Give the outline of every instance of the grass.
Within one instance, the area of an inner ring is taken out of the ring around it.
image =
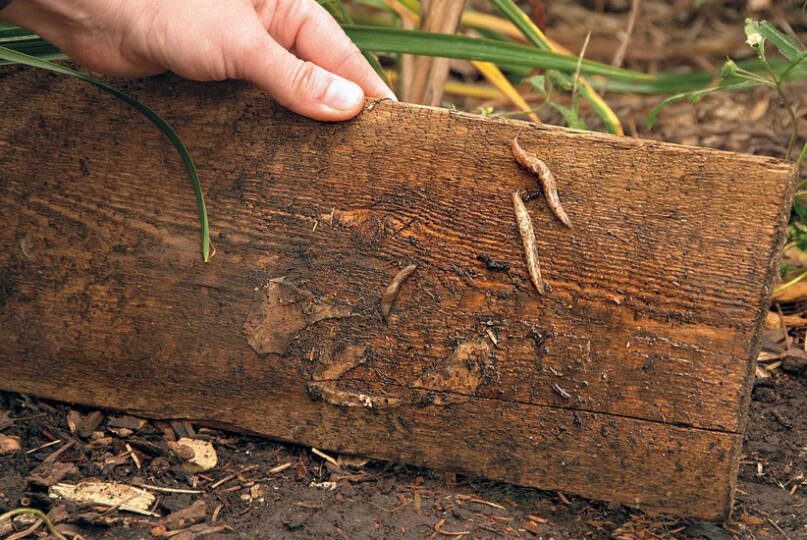
[[[208,262],[210,257],[209,223],[202,189],[197,170],[189,151],[187,147],[173,128],[153,110],[131,96],[97,79],[62,65],[1,46],[0,47],[0,59],[10,63],[14,63],[47,70],[76,78],[93,85],[117,98],[142,114],[159,128],[174,146],[179,154],[192,184],[196,200],[201,230],[201,251],[204,262]]]

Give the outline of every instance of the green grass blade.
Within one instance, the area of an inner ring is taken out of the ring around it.
[[[715,74],[701,69],[679,73],[659,73],[654,81],[630,81],[613,79],[607,82],[609,92],[647,94],[671,94],[688,92],[704,88],[715,80]],[[801,64],[791,69],[789,62],[771,57],[768,61],[775,73],[788,81],[807,80],[807,64]],[[750,59],[736,62],[738,67],[757,73],[765,73],[765,66],[757,59]],[[605,84],[604,80],[594,77],[591,81],[594,88],[600,88]]]
[[[21,53],[0,45],[0,57],[8,63],[21,64],[51,71],[57,73],[74,77],[93,85],[106,92],[111,94],[144,115],[160,129],[177,149],[193,185],[202,231],[202,253],[205,263],[209,260],[210,245],[208,217],[202,190],[195,165],[187,148],[173,128],[154,111],[134,98],[123,92],[94,78],[67,67]]]
[[[648,129],[652,128],[659,112],[673,102],[686,99],[694,103],[699,101],[709,94],[721,91],[733,91],[751,88],[760,84],[749,81],[740,81],[720,84],[719,86],[711,87],[690,92],[680,93],[669,97],[663,100],[650,111],[646,120]]]
[[[513,0],[491,0],[491,2],[511,23],[515,25],[526,39],[539,49],[546,51],[553,51],[552,45],[546,37]],[[581,94],[601,118],[607,130],[613,134],[622,134],[622,128],[614,112],[607,104],[585,81],[579,88]]]
[[[498,41],[457,35],[391,28],[383,28],[354,25],[345,25],[344,29],[358,47],[379,52],[401,53],[485,61],[556,70],[568,73],[574,73],[578,62],[577,57],[540,50],[533,47]],[[653,80],[652,76],[584,59],[581,64],[581,71],[588,74],[635,80]]]
[[[500,11],[512,24],[516,26],[523,36],[535,46],[543,50],[551,50],[551,46],[544,36],[540,33],[535,31],[534,23],[529,18],[512,0],[490,0],[494,7]]]
[[[497,40],[473,38],[459,35],[440,34],[411,30],[354,25],[346,24],[343,28],[359,48],[373,51],[395,53],[406,53],[464,59],[487,61],[523,68],[537,68],[554,69],[573,74],[577,64],[577,57],[544,51],[531,47]],[[583,73],[636,81],[653,81],[653,76],[584,59],[580,66]],[[50,54],[56,54],[59,50],[32,33],[31,41],[24,44],[9,44],[8,48],[35,56],[41,51],[46,51]],[[0,65],[10,63],[0,57]]]

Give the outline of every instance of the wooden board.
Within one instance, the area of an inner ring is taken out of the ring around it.
[[[794,168],[776,160],[478,117],[446,110],[380,102],[351,122],[323,125],[276,108],[266,96],[240,83],[195,84],[166,77],[124,85],[175,125],[196,157],[206,193],[216,254],[208,264],[201,263],[194,197],[174,150],[156,129],[113,99],[78,81],[12,68],[3,73],[0,102],[11,114],[0,117],[0,215],[0,357],[4,363],[0,388],[74,402],[124,409],[143,415],[212,422],[318,447],[467,473],[701,518],[718,519],[729,514],[761,320],[769,298],[792,193]],[[561,198],[576,227],[560,226],[541,197],[527,203],[536,230],[548,295],[538,296],[529,281],[512,209],[511,192],[535,190],[536,182],[511,158],[510,142],[519,131],[521,144],[544,159],[557,176]],[[380,296],[394,275],[409,263],[418,268],[403,285],[387,322],[379,314]],[[509,272],[488,271],[481,254],[510,264]]]

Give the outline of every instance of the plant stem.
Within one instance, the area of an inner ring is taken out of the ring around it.
[[[578,89],[578,83],[580,80],[580,74],[581,64],[586,52],[589,42],[591,34],[591,31],[589,31],[586,37],[578,58],[578,62],[576,67],[571,96],[571,104],[576,113],[578,109],[576,103],[576,96]]]
[[[785,153],[785,158],[789,160],[793,149],[798,139],[798,123],[791,103],[782,89],[782,78],[776,75],[776,74],[769,64],[761,46],[760,45],[759,56],[774,83],[777,94],[784,104],[790,118],[792,132]]]
[[[32,515],[42,520],[50,533],[52,535],[58,540],[67,540],[66,537],[59,533],[45,513],[40,510],[31,508],[16,508],[0,515],[0,522],[2,522],[10,519],[17,515],[26,514]]]
[[[784,284],[777,287],[773,290],[773,295],[779,294],[784,290],[804,280],[807,276],[807,271],[804,271],[796,277]]]
[[[797,167],[800,167],[802,162],[807,154],[807,141],[805,141],[805,143],[796,161],[796,163]]]

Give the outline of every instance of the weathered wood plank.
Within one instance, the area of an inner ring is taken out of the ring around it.
[[[214,420],[286,440],[454,470],[707,518],[723,517],[729,511],[759,325],[769,295],[792,188],[793,168],[777,160],[583,133],[384,102],[346,124],[319,124],[280,110],[261,94],[240,84],[198,85],[167,78],[130,84],[130,90],[165,114],[178,128],[195,155],[205,184],[216,253],[209,265],[200,263],[193,196],[171,147],[135,114],[78,82],[11,69],[4,76],[0,104],[17,114],[0,118],[0,210],[6,224],[0,232],[0,353],[8,369],[0,387],[66,400],[136,410],[144,414]],[[523,147],[540,155],[557,175],[561,198],[576,227],[562,227],[540,198],[529,203],[550,294],[539,297],[529,283],[509,193],[534,189],[536,183],[511,159],[509,142],[518,131]],[[419,267],[402,288],[387,323],[379,315],[379,297],[396,271],[413,262]],[[509,273],[491,272],[477,258],[480,253],[511,264]]]

